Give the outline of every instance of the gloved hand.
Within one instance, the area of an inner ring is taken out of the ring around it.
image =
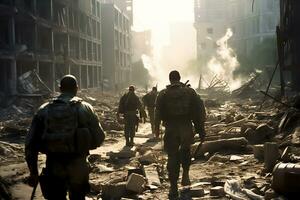
[[[39,179],[38,174],[29,174],[31,175],[27,178],[26,182],[27,182],[29,186],[34,187],[38,184]]]

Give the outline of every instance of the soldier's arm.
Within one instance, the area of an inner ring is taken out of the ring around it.
[[[154,119],[155,119],[154,123],[155,131],[158,132],[159,132],[160,125],[162,120],[162,106],[163,108],[162,101],[163,92],[160,92],[157,97],[156,99],[155,106],[155,115]]]
[[[35,115],[32,121],[31,128],[30,126],[29,132],[26,137],[25,146],[25,158],[31,175],[38,175],[38,164],[37,166],[39,148],[38,145],[40,144],[41,140],[41,136],[44,131],[44,122],[40,115]]]
[[[206,135],[204,123],[205,123],[206,115],[205,108],[204,104],[202,100],[195,91],[192,94],[192,98],[193,110],[196,112],[192,115],[194,115],[192,119],[193,119],[193,123],[196,131],[201,139],[204,139],[205,135]]]
[[[90,132],[92,137],[92,141],[93,141],[92,147],[95,148],[99,147],[103,142],[105,138],[105,134],[103,129],[99,121],[98,115],[97,115],[92,106],[87,103],[83,102],[82,104],[84,105],[85,109],[85,115],[86,113],[85,119],[81,119],[84,121],[86,121],[86,125]]]
[[[124,106],[125,96],[127,95],[123,95],[120,99],[118,107],[118,112],[116,113],[120,114],[121,112],[121,115],[124,111]]]

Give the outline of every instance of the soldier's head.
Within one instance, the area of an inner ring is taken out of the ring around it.
[[[63,93],[68,93],[74,95],[76,95],[77,94],[78,86],[76,77],[72,75],[67,75],[63,76],[60,82],[60,91]]]
[[[134,92],[135,91],[135,87],[132,85],[130,85],[129,88],[129,92]]]
[[[153,92],[157,92],[157,87],[153,87],[152,90]]]
[[[171,83],[179,82],[181,78],[180,73],[176,70],[174,70],[170,72],[169,75],[169,79]]]

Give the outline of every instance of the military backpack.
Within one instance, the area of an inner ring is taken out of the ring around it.
[[[80,104],[80,101],[74,101],[66,102],[59,99],[55,99],[48,105],[47,114],[45,118],[45,130],[42,136],[42,147],[46,153],[75,153],[77,149],[76,146],[76,133],[78,126],[78,113],[76,105]]]

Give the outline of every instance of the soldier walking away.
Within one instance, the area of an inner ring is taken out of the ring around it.
[[[68,191],[70,200],[84,200],[86,195],[89,191],[89,169],[86,160],[90,150],[98,147],[103,143],[105,136],[104,132],[94,111],[92,106],[76,96],[78,88],[77,81],[75,77],[71,75],[66,75],[61,79],[60,86],[61,94],[49,102],[41,106],[34,117],[28,134],[26,138],[25,151],[26,160],[30,171],[30,175],[28,181],[30,186],[36,188],[39,181],[45,199],[54,200],[65,200]],[[46,165],[39,178],[38,174],[38,166],[37,164],[39,152],[46,154]]]
[[[155,103],[158,92],[157,91],[157,87],[153,87],[151,92],[147,93],[142,99],[145,107],[147,107],[148,115],[150,119],[152,133],[154,136],[154,117]]]
[[[136,133],[139,122],[138,111],[140,111],[140,117],[144,113],[141,102],[139,98],[135,93],[135,87],[130,85],[129,90],[129,91],[122,96],[120,100],[118,110],[117,117],[119,118],[122,113],[124,117],[125,128],[124,133],[125,131],[126,146],[132,146],[134,145],[134,141],[135,133]]]
[[[168,159],[167,168],[170,182],[169,199],[178,199],[178,189],[177,182],[179,177],[180,165],[182,166],[183,171],[181,184],[184,186],[190,185],[189,172],[191,161],[191,145],[194,139],[193,126],[194,125],[195,130],[199,135],[202,142],[205,136],[203,113],[205,113],[199,109],[203,108],[202,101],[195,91],[184,84],[180,82],[180,75],[178,71],[172,71],[169,75],[170,84],[163,90],[159,93],[156,101],[155,118],[155,131],[157,138],[159,135],[160,125],[163,120],[165,128],[164,143],[164,148],[168,155]]]

